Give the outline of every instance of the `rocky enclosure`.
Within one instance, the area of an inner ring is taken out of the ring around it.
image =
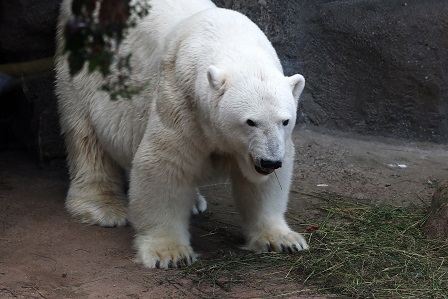
[[[444,0],[411,0],[407,1],[365,0],[332,1],[326,0],[307,1],[287,0],[272,1],[258,0],[214,0],[217,5],[243,12],[256,22],[268,36],[277,50],[288,75],[298,71],[307,78],[307,86],[301,101],[299,121],[325,128],[404,139],[444,143],[448,142],[448,23],[448,2]],[[0,91],[0,143],[5,144],[12,135],[28,145],[44,160],[63,154],[62,141],[58,135],[55,99],[53,92],[53,73],[26,67],[13,73],[13,77],[21,80],[8,92]],[[54,33],[59,1],[27,0],[12,1],[0,0],[0,58],[1,70],[5,70],[4,64],[27,62],[52,57],[54,46]],[[10,105],[19,101],[21,105]]]

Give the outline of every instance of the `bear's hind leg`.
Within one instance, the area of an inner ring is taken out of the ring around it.
[[[66,200],[66,207],[69,213],[75,218],[84,223],[91,224],[95,224],[106,227],[123,226],[127,224],[127,209],[126,198],[124,192],[124,184],[123,171],[110,157],[102,148],[95,134],[93,128],[86,122],[64,132],[68,156],[68,161],[70,176],[70,185]]]
[[[192,214],[195,215],[202,214],[207,208],[207,202],[204,196],[200,193],[199,189],[196,189],[196,194],[195,201],[192,208]]]

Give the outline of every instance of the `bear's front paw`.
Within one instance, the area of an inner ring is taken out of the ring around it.
[[[191,246],[178,243],[172,240],[155,239],[151,240],[148,236],[144,237],[137,237],[135,245],[137,250],[136,260],[148,268],[179,268],[188,266],[197,261],[197,255],[193,250]]]
[[[295,232],[290,230],[285,231],[283,230],[277,230],[266,230],[256,234],[252,235],[248,243],[244,248],[256,252],[287,252],[292,253],[308,249],[308,246],[306,241],[301,234]]]

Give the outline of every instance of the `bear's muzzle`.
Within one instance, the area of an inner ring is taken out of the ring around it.
[[[275,171],[274,170],[279,168],[282,167],[282,161],[276,161],[260,159],[260,166],[257,165],[257,163],[254,163],[255,169],[258,173],[265,175],[268,175]]]

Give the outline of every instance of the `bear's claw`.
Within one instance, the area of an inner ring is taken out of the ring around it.
[[[172,260],[173,259],[163,261],[157,260],[154,265],[154,267],[149,266],[147,267],[154,268],[162,269],[181,268],[186,267],[190,265],[196,261],[196,258],[192,256],[188,256],[190,257],[185,257],[178,260],[176,262]]]
[[[300,251],[305,249],[300,244],[300,249],[298,248],[296,244],[292,244],[291,246],[287,246],[283,244],[280,244],[281,252],[285,252],[292,253]],[[272,252],[276,250],[273,250],[271,245],[272,244],[268,243],[266,245],[266,251],[268,252]]]
[[[302,235],[292,231],[279,231],[273,230],[271,231],[267,231],[254,236],[248,243],[244,248],[250,250],[257,252],[277,252],[294,253],[299,251],[308,249],[308,245]]]
[[[189,266],[197,260],[197,255],[193,250],[191,246],[184,244],[180,244],[172,240],[155,239],[150,236],[137,236],[135,245],[137,250],[136,260],[148,268],[160,268],[164,269],[173,268],[179,268]]]

